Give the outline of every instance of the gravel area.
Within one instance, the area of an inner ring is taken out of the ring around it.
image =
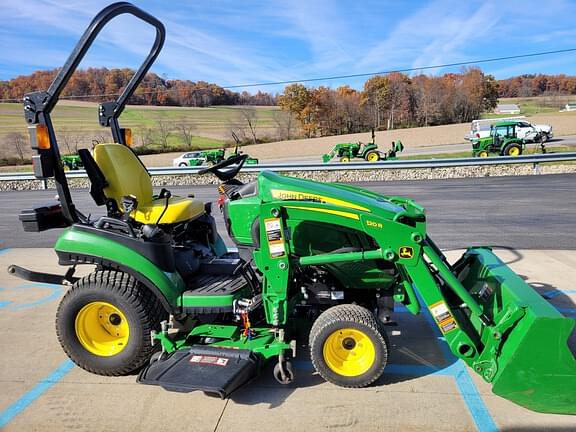
[[[576,165],[568,164],[540,165],[535,168],[530,164],[521,164],[517,165],[479,166],[448,168],[391,169],[365,170],[311,171],[286,172],[282,175],[309,179],[324,182],[358,182],[415,180],[461,178],[554,174],[576,174]],[[183,174],[185,175],[153,176],[152,181],[154,186],[158,187],[176,185],[195,185],[218,184],[218,179],[211,175]],[[28,181],[0,181],[0,191],[23,190],[36,190],[43,189],[43,182],[35,180]],[[73,178],[68,180],[70,188],[89,188],[89,179],[80,178]],[[252,181],[257,177],[257,173],[241,173],[237,178],[243,182]],[[54,184],[53,180],[48,180],[47,185],[49,189],[54,189]]]

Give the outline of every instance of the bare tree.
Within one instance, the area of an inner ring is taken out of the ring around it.
[[[153,129],[148,127],[144,127],[140,129],[139,130],[138,137],[139,145],[143,147],[147,146],[153,143]]]
[[[64,144],[65,148],[66,148],[67,154],[76,154],[78,151],[79,144],[82,138],[80,135],[72,133],[70,130],[63,129],[58,135],[59,141]]]
[[[251,107],[243,107],[239,109],[241,116],[246,125],[249,132],[252,138],[253,144],[257,144],[256,129],[256,125],[257,121],[255,108]]]
[[[283,140],[290,140],[293,134],[293,130],[295,126],[295,120],[293,114],[289,112],[277,110],[278,111],[273,111],[272,118],[276,126],[277,133],[278,139]]]
[[[168,138],[170,137],[171,133],[171,124],[163,120],[159,119],[158,121],[157,119],[157,130],[159,138],[160,143],[163,150],[166,150],[168,147]]]
[[[23,164],[24,161],[24,151],[26,140],[25,136],[21,133],[17,132],[13,132],[6,136],[6,141],[11,142],[20,159]]]
[[[182,139],[185,145],[191,150],[193,149],[192,143],[193,135],[193,131],[195,130],[195,126],[191,123],[187,123],[182,121],[178,123],[177,128]]]

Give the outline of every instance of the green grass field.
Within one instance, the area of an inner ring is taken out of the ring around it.
[[[225,106],[203,108],[128,106],[120,118],[120,126],[132,128],[135,146],[146,143],[151,147],[160,147],[161,138],[158,131],[160,122],[165,123],[169,129],[168,147],[183,146],[184,141],[178,128],[179,124],[191,127],[193,136],[192,145],[195,149],[220,147],[232,141],[231,130],[235,129],[238,135],[238,129],[247,128],[247,123],[241,111],[247,107]],[[61,101],[54,110],[52,117],[62,153],[66,153],[68,146],[81,148],[90,147],[93,140],[110,141],[110,131],[99,126],[97,116],[97,103]],[[0,152],[8,156],[17,156],[10,136],[14,133],[26,134],[26,125],[24,121],[22,104],[14,103],[0,103]],[[276,131],[273,115],[279,109],[275,107],[253,107],[255,117],[257,138],[273,137]],[[25,153],[30,153],[26,144]]]
[[[521,111],[519,115],[530,116],[548,113],[557,113],[564,107],[567,102],[576,102],[576,96],[540,96],[536,97],[501,98],[500,97],[499,104],[514,104],[518,105]],[[502,118],[509,117],[512,115],[506,114],[485,113],[480,118]]]

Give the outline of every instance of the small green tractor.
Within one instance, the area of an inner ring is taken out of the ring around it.
[[[243,153],[240,149],[241,145],[241,141],[240,140],[234,131],[232,131],[232,136],[235,141],[236,144],[234,148],[234,151],[229,154],[227,158],[233,158],[243,154]],[[258,165],[259,163],[259,159],[247,155],[244,163],[247,165]]]
[[[498,122],[491,126],[490,133],[488,137],[472,139],[472,151],[473,157],[487,157],[491,154],[495,154],[503,156],[517,156],[521,155],[525,148],[525,144],[524,140],[518,137],[517,132],[518,122],[514,121]]]
[[[207,164],[212,165],[219,163],[225,159],[225,149],[215,149],[209,150],[197,151],[186,153],[174,160],[173,165],[180,167],[195,167]]]
[[[350,162],[351,159],[358,158],[363,159],[368,162],[377,162],[381,160],[393,160],[397,159],[397,154],[403,151],[404,147],[400,139],[393,142],[390,150],[385,154],[380,152],[375,142],[375,134],[373,128],[372,133],[372,141],[368,143],[356,142],[358,143],[342,143],[336,144],[330,152],[322,156],[323,163],[329,163],[333,158],[338,158],[339,162],[344,163]]]
[[[65,169],[72,170],[78,170],[83,168],[83,164],[81,159],[79,155],[62,155],[61,158],[63,164],[65,168]]]
[[[391,346],[386,331],[396,301],[415,314],[427,307],[451,351],[490,384],[495,393],[535,411],[576,414],[576,360],[567,343],[576,322],[563,316],[487,248],[469,248],[457,262],[451,265],[427,233],[425,210],[411,199],[382,195],[350,185],[321,183],[262,172],[254,182],[243,184],[236,177],[247,155],[239,155],[202,170],[220,178],[218,206],[222,212],[228,234],[237,246],[237,251],[228,250],[216,229],[212,206],[192,198],[175,196],[165,189],[154,195],[147,170],[127,145],[127,133],[117,122],[127,101],[159,53],[164,40],[164,27],[158,20],[127,2],[110,5],[97,15],[49,89],[25,95],[25,117],[30,129],[35,177],[41,179],[54,178],[60,202],[22,211],[20,218],[27,232],[65,227],[54,247],[60,264],[68,268],[62,275],[48,274],[12,265],[8,272],[29,280],[71,285],[56,310],[56,333],[64,351],[81,368],[100,375],[122,375],[139,371],[138,382],[183,392],[198,390],[225,397],[260,373],[268,361],[275,361],[274,376],[283,385],[295,378],[290,361],[295,355],[297,338],[307,339],[314,368],[322,378],[339,386],[356,388],[371,385],[383,375]],[[79,151],[91,183],[90,193],[96,203],[106,208],[105,216],[87,217],[73,205],[50,116],[61,92],[98,32],[114,17],[128,12],[156,27],[156,39],[148,57],[117,100],[100,105],[100,124],[111,129],[113,142],[96,145],[93,152]],[[88,276],[75,277],[76,266],[94,266]]]

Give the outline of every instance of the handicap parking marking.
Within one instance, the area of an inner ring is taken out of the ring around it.
[[[19,311],[34,308],[59,299],[66,288],[60,285],[41,283],[24,283],[11,288],[0,288],[0,291],[6,294],[8,293],[17,292],[21,290],[48,290],[48,293],[39,299],[26,303],[19,302],[18,299],[13,297],[6,300],[0,301],[0,309],[5,309],[11,311]]]
[[[3,428],[13,420],[17,416],[25,410],[36,400],[57,383],[74,368],[74,363],[70,360],[66,360],[56,369],[45,378],[39,382],[29,391],[22,396],[15,402],[3,411],[0,414],[0,429]]]

